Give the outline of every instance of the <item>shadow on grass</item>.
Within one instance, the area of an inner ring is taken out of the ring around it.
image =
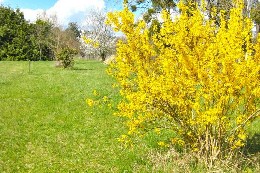
[[[244,149],[245,154],[255,154],[259,152],[260,152],[260,134],[258,133],[256,134],[255,134],[251,137],[247,139]]]
[[[86,71],[93,70],[95,69],[89,68],[79,68],[75,67],[73,68],[72,69],[72,70],[79,71]]]

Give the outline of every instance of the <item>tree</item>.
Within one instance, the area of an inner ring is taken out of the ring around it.
[[[192,8],[183,1],[177,5],[181,12],[179,17],[173,21],[168,11],[162,11],[162,23],[160,31],[155,29],[152,37],[149,36],[148,25],[143,21],[135,22],[134,15],[127,8],[122,11],[109,14],[109,22],[115,29],[125,33],[126,41],[119,42],[117,49],[117,56],[114,64],[109,72],[117,79],[121,89],[120,93],[123,98],[118,107],[118,115],[125,117],[129,130],[127,135],[123,135],[121,140],[128,143],[132,137],[136,138],[151,134],[160,136],[157,132],[165,133],[169,139],[161,138],[157,145],[172,146],[193,152],[205,161],[207,167],[214,166],[215,161],[234,156],[238,149],[243,146],[247,137],[247,126],[255,120],[260,114],[259,100],[260,92],[259,82],[260,76],[259,56],[260,46],[259,42],[255,44],[252,41],[252,21],[244,15],[242,1],[238,0],[236,6],[230,10],[230,18],[226,18],[224,14],[220,16],[218,25],[215,18],[207,19],[199,8]]]
[[[37,57],[34,53],[35,49],[35,45],[32,38],[31,37],[31,33],[33,32],[32,25],[29,24],[24,18],[24,16],[22,12],[18,9],[14,10],[8,7],[0,6],[0,60],[21,60],[34,59]]]
[[[176,4],[181,1],[179,0],[124,0],[124,1],[132,11],[135,11],[140,10],[144,12],[143,17],[144,20],[148,23],[154,23],[158,26],[158,14],[163,10],[161,9],[165,10],[170,13],[174,11],[176,11],[180,14],[179,8],[176,8]],[[219,18],[220,12],[225,10],[225,14],[228,19],[230,11],[230,10],[233,6],[234,8],[234,2],[236,1],[228,0],[183,0],[184,3],[188,4],[189,8],[194,8],[192,7],[195,3],[200,6],[205,5],[206,5],[206,11],[205,11],[207,15],[210,19],[214,17],[215,17],[216,23],[218,24],[220,19]],[[244,15],[248,17],[250,13],[251,8],[259,1],[256,0],[244,0]],[[213,14],[215,13],[219,14],[217,15]],[[150,26],[154,26],[153,24]]]
[[[47,16],[45,12],[41,17],[42,19],[37,21],[36,26],[38,26],[38,44],[40,45],[43,43],[50,49],[52,54],[54,55],[53,60],[54,58],[57,62],[56,66],[62,66],[65,68],[74,66],[73,65],[73,60],[74,56],[78,53],[79,49],[79,42],[75,32],[76,26],[75,24],[70,24],[68,28],[64,30],[59,24],[56,15],[51,16]],[[46,38],[42,38],[43,40],[39,38],[44,37]],[[43,32],[43,31],[47,31],[48,32]]]
[[[128,9],[129,8],[134,12],[140,9],[142,9],[146,10],[150,8],[152,8],[157,12],[163,9],[167,10],[169,13],[171,8],[172,9],[177,6],[176,5],[178,1],[179,0],[124,0],[124,3],[128,5]]]
[[[152,28],[156,26],[157,27],[161,26],[160,25],[160,23],[158,19],[158,16],[161,11],[164,10],[168,11],[170,13],[173,11],[177,11],[176,6],[176,5],[179,0],[124,0],[124,2],[132,12],[140,11],[143,13],[142,17],[146,23],[150,23],[150,27]],[[150,32],[151,33],[152,33],[151,29]]]
[[[47,16],[46,12],[40,15],[35,23],[30,23],[24,19],[23,13],[18,9],[14,10],[8,7],[1,6],[0,9],[0,60],[52,60],[56,57],[62,52],[69,52],[74,55],[79,49],[79,43],[78,38],[80,34],[76,23],[71,23],[68,28],[64,31],[58,24],[56,15],[49,17]]]
[[[34,31],[33,35],[38,49],[37,48],[38,52],[39,60],[53,60],[54,56],[53,49],[52,51],[51,44],[51,37],[52,23],[50,23],[50,21],[38,18],[33,26],[34,27]]]
[[[65,30],[71,32],[72,32],[74,37],[76,38],[74,39],[79,38],[80,38],[81,34],[81,32],[77,23],[75,22],[70,22],[68,25],[67,29]]]
[[[108,55],[113,53],[115,48],[115,41],[116,41],[113,30],[110,26],[106,25],[106,14],[102,11],[91,11],[88,15],[86,19],[86,23],[85,33],[83,33],[83,48],[85,51],[87,55],[98,55],[104,62]]]
[[[78,40],[75,38],[74,33],[68,30],[64,30],[60,27],[57,26],[52,29],[52,48],[55,54],[56,61],[57,60],[61,60],[58,58],[62,56],[59,55],[62,54],[64,51],[66,55],[68,51],[69,52],[74,52],[68,54],[74,55],[78,53],[79,51],[79,45],[80,47]]]
[[[258,1],[256,2],[252,5],[252,6],[250,14],[250,16],[255,23],[256,25],[256,39],[258,35],[258,34],[260,31],[259,27],[260,29],[260,2]]]
[[[68,25],[68,26],[64,32],[64,33],[66,37],[67,43],[68,41],[67,45],[72,48],[76,50],[76,52],[80,53],[80,42],[81,30],[79,28],[78,24],[74,22],[70,22]]]

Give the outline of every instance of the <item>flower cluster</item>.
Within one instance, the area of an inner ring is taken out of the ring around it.
[[[169,129],[174,132],[169,142],[176,143],[194,151],[209,155],[216,153],[220,156],[230,149],[235,149],[243,146],[247,134],[245,126],[259,116],[260,76],[260,47],[259,38],[256,44],[252,43],[252,24],[251,20],[243,16],[242,0],[231,10],[229,20],[224,15],[224,11],[220,13],[220,26],[213,20],[206,19],[202,11],[197,8],[190,8],[181,1],[178,6],[182,13],[173,20],[168,12],[162,11],[163,24],[158,28],[152,28],[153,35],[144,21],[135,22],[133,13],[126,8],[122,11],[108,14],[109,22],[115,30],[125,33],[126,39],[119,42],[117,46],[117,55],[115,63],[111,67],[109,72],[117,79],[121,87],[120,92],[124,99],[118,106],[118,115],[126,117],[129,130],[128,135],[142,135],[153,129]],[[161,142],[160,146],[167,145]]]

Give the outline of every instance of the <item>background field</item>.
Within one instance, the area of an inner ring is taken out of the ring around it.
[[[167,169],[167,158],[160,158],[157,152],[151,153],[156,147],[157,142],[155,138],[149,138],[145,139],[146,145],[139,144],[134,148],[124,148],[116,139],[125,132],[122,119],[113,115],[113,109],[103,104],[96,105],[95,107],[88,107],[85,102],[86,98],[93,98],[100,101],[104,96],[108,96],[109,100],[116,103],[119,99],[117,90],[112,87],[113,80],[105,72],[106,66],[100,62],[94,61],[83,61],[77,60],[74,69],[70,69],[54,68],[54,62],[32,62],[31,67],[31,72],[28,71],[28,62],[0,62],[0,172],[148,172],[161,169],[154,167],[152,160],[160,166],[165,167],[161,171]],[[260,133],[259,120],[251,128],[251,134]],[[99,95],[93,96],[93,90],[97,91]]]

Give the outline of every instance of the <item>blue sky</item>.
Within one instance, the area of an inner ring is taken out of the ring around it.
[[[122,1],[124,0],[0,0],[0,3],[4,5],[5,6],[9,6],[13,8],[20,8],[24,13],[26,19],[32,22],[36,20],[37,16],[45,11],[48,15],[52,15],[55,14],[58,18],[58,20],[61,25],[65,25],[69,22],[75,22],[82,23],[84,20],[84,16],[92,9],[101,9],[110,11],[113,10],[117,10],[122,8]]]
[[[46,10],[51,7],[56,3],[56,0],[3,0],[4,5],[9,6],[11,6],[13,8],[17,8],[17,7],[21,8],[38,9],[40,8]]]
[[[4,2],[2,3],[7,6],[11,6],[13,8],[21,8],[38,9],[42,9],[46,10],[53,6],[57,1],[58,0],[0,0],[0,2]],[[121,4],[122,0],[104,0],[106,8],[117,8],[117,9],[122,7]],[[86,2],[89,1],[93,1],[91,0],[85,0]]]

